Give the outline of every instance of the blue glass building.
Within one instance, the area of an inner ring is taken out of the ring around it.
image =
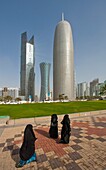
[[[50,96],[50,82],[49,84],[50,70],[51,64],[50,63],[46,63],[42,62],[43,63],[40,63],[41,79],[41,86],[40,97],[40,101],[49,100]]]

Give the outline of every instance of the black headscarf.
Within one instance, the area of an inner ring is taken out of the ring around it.
[[[38,138],[36,138],[34,133],[33,130],[33,126],[30,124],[28,124],[25,129],[24,134],[24,138],[23,143],[20,149],[20,158],[25,161],[29,159],[34,154],[35,150],[35,140]]]
[[[61,123],[63,126],[62,127],[61,136],[61,140],[66,140],[65,137],[67,134],[69,138],[70,134],[71,128],[70,126],[70,122],[69,115],[66,114],[63,119]]]
[[[70,115],[66,114],[63,119],[61,123],[62,124],[70,124],[70,121],[69,116]]]
[[[56,114],[52,114],[51,119],[51,123],[50,127],[49,132],[51,138],[57,138],[58,136],[58,118]]]
[[[61,123],[63,126],[62,127],[61,134],[61,138],[60,143],[69,143],[70,135],[71,128],[70,125],[70,121],[69,116],[70,115],[66,114],[63,119]]]
[[[52,114],[51,119],[51,123],[55,123],[54,124],[58,122],[57,119],[58,121],[57,114]]]

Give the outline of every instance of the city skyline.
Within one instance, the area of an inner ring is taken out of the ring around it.
[[[106,61],[106,50],[105,46],[106,42],[106,19],[106,0],[91,0],[85,2],[85,0],[73,1],[67,0],[67,4],[65,0],[60,0],[57,2],[56,0],[49,2],[49,0],[45,2],[40,1],[36,0],[36,2],[32,0],[30,2],[22,1],[18,1],[14,2],[13,0],[7,4],[5,0],[1,0],[0,11],[0,20],[1,24],[0,29],[0,87],[19,87],[20,81],[20,33],[27,31],[28,33],[28,37],[33,34],[35,38],[35,78],[36,88],[35,95],[37,91],[40,96],[40,74],[39,63],[43,62],[47,62],[51,63],[50,85],[52,90],[53,78],[52,74],[53,72],[53,42],[55,27],[57,23],[61,20],[61,14],[63,11],[65,15],[65,19],[71,23],[72,27],[74,43],[75,68],[76,80],[77,83],[85,81],[89,82],[96,78],[99,78],[101,83],[106,80],[105,72],[106,73],[105,65]]]

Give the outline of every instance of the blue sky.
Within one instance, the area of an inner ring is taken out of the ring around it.
[[[29,40],[33,34],[35,38],[35,67],[36,77],[35,81],[36,89],[36,94],[39,94],[40,88],[40,68],[39,66],[40,62],[51,62],[50,86],[52,91],[52,79],[53,63],[52,65],[53,57],[53,44],[55,28],[57,24],[61,19],[61,13],[64,11],[65,19],[70,22],[73,31],[74,49],[74,59],[76,75],[76,82],[79,83],[84,81],[89,82],[98,77],[101,83],[106,79],[106,0],[29,0],[0,0],[0,87],[19,87],[20,81],[20,67],[21,33],[27,31],[28,37]]]

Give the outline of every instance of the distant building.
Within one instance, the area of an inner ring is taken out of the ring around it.
[[[106,85],[106,81],[105,79],[104,83],[98,83],[96,86],[96,88],[97,96],[101,96],[102,88]]]
[[[63,14],[62,16],[62,21],[59,22],[56,27],[55,32],[54,39],[53,56],[53,100],[55,100],[59,99],[59,95],[61,95],[63,94],[68,97],[69,100],[75,100],[75,87],[74,62],[74,56],[73,39],[71,26],[69,22],[65,20],[64,19]]]
[[[43,63],[40,63],[41,78],[41,86],[40,97],[40,101],[49,100],[50,100],[50,84],[49,80],[50,76],[50,70],[51,64],[50,63],[46,63],[42,62]]]
[[[0,96],[4,98],[7,96],[11,96],[13,101],[14,100],[19,96],[19,89],[17,88],[13,88],[3,87],[5,88],[0,88]]]
[[[32,100],[32,101],[34,100],[35,92],[35,75],[34,70],[35,62],[35,58],[34,41],[34,36],[32,36],[32,37],[28,42],[27,39],[27,34],[25,31],[23,34],[22,32],[21,39],[21,60],[20,77],[20,94],[21,96],[25,96],[25,99],[28,100]]]
[[[2,91],[2,96],[3,98],[7,96],[8,96],[8,89],[9,88],[5,87],[4,88]]]
[[[104,85],[106,85],[106,79],[104,82]]]
[[[100,93],[104,85],[104,83],[98,83],[97,85],[96,83],[95,90],[95,96],[100,96]]]
[[[88,83],[84,82],[80,83],[77,85],[77,96],[78,98],[83,97],[84,99],[85,96],[89,96],[89,88]]]
[[[35,102],[38,102],[39,100],[37,95],[35,95]]]
[[[91,82],[90,83],[90,96],[97,96],[98,95],[97,86],[99,82],[99,81],[98,77],[97,79],[95,79]]]
[[[2,88],[0,88],[0,97],[2,97]]]

